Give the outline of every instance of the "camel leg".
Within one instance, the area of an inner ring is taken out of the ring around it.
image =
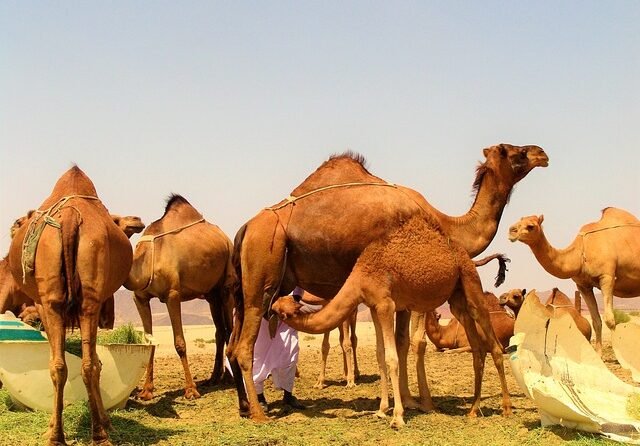
[[[153,335],[152,324],[152,316],[150,306],[150,301],[148,298],[134,294],[134,300],[135,304],[142,321],[144,332],[149,335]],[[136,398],[144,400],[150,400],[153,398],[154,384],[154,366],[155,344],[151,350],[149,361],[147,368],[145,382],[141,391],[137,393]]]
[[[579,285],[577,287],[581,294],[588,308],[592,321],[593,328],[595,333],[596,351],[600,357],[602,354],[602,320],[598,310],[597,302],[592,288]]]
[[[52,304],[48,302],[43,302],[42,308],[46,331],[50,346],[50,353],[49,370],[54,389],[53,400],[53,413],[49,425],[49,446],[53,446],[66,445],[63,427],[63,420],[62,416],[64,399],[63,398],[64,387],[67,381],[68,371],[64,355],[65,336],[64,321],[60,314],[61,307],[58,303],[54,309]]]
[[[461,270],[461,280],[464,293],[459,293],[459,298],[469,311],[469,315],[475,323],[469,323],[464,327],[469,340],[478,334],[480,339],[481,358],[483,365],[486,352],[485,347],[490,347],[491,355],[501,383],[503,416],[507,416],[512,414],[512,406],[506,380],[504,368],[503,348],[494,331],[491,322],[490,315],[485,303],[481,282],[475,266],[471,260],[466,265],[462,265]],[[476,351],[476,347],[470,342],[472,349]],[[476,328],[476,324],[480,329],[480,333]]]
[[[221,382],[224,374],[224,352],[225,344],[227,341],[225,321],[220,302],[215,302],[214,299],[220,300],[222,298],[214,293],[207,296],[211,314],[215,328],[215,339],[216,349],[214,357],[214,362],[211,376],[208,382],[213,385],[217,384]]]
[[[604,320],[606,324],[611,331],[615,331],[616,325],[615,318],[613,310],[613,292],[615,284],[615,277],[611,275],[602,275],[599,280],[600,288],[603,296],[604,314]]]
[[[465,346],[467,347],[462,347],[454,349],[449,349],[444,351],[445,354],[456,353],[458,353],[471,352],[472,350],[471,346]]]
[[[395,303],[390,299],[383,299],[381,302],[379,299],[375,307],[384,343],[384,354],[386,365],[389,369],[389,374],[391,379],[394,397],[394,406],[393,415],[390,426],[394,428],[398,428],[404,426],[403,416],[404,412],[400,388],[399,369],[399,363],[394,332]]]
[[[353,358],[353,350],[351,334],[351,317],[350,317],[344,321],[339,328],[340,334],[340,342],[343,353],[343,365],[347,388],[352,388],[355,386],[355,382]]]
[[[376,412],[376,416],[382,418],[386,418],[386,413],[390,407],[389,402],[389,394],[387,368],[385,362],[385,356],[384,339],[377,312],[372,306],[370,309],[372,320],[373,321],[376,335],[376,355],[379,367],[380,377],[380,383],[381,393],[379,410]]]
[[[358,340],[356,332],[357,318],[358,312],[356,306],[356,310],[352,314],[350,321],[350,335],[353,357],[353,364],[354,386],[355,384],[355,380],[359,378],[360,374],[357,359],[357,348]]]
[[[172,326],[174,341],[174,346],[183,366],[185,377],[185,398],[190,399],[199,398],[200,395],[192,378],[188,364],[186,343],[184,337],[181,315],[181,299],[180,294],[172,290],[169,294],[167,301],[167,306]]]
[[[396,325],[395,332],[396,348],[398,356],[399,378],[399,384],[403,407],[409,409],[419,409],[420,405],[411,395],[408,383],[408,367],[407,363],[410,344],[409,327],[411,312],[407,310],[396,312]]]
[[[321,350],[322,356],[322,363],[317,381],[314,385],[313,388],[321,389],[325,387],[325,373],[328,355],[330,348],[330,344],[329,339],[330,335],[330,331],[328,331],[323,334],[323,338]]]
[[[81,368],[82,376],[88,395],[92,426],[92,437],[94,444],[104,446],[111,445],[108,436],[107,431],[111,426],[109,418],[105,410],[100,391],[99,384],[101,368],[101,363],[96,352],[96,344],[97,330],[99,314],[90,312],[86,307],[89,302],[88,296],[84,296],[84,303],[83,313],[80,318],[80,326],[82,342],[82,364]]]
[[[234,382],[238,396],[239,406],[239,413],[241,417],[248,417],[250,414],[248,401],[243,379],[243,375],[237,358],[236,349],[240,335],[240,331],[242,327],[244,318],[242,309],[234,314],[231,336],[227,346],[226,354],[229,361],[232,372]]]
[[[425,356],[427,343],[425,329],[425,313],[411,312],[411,319],[410,323],[411,331],[411,342],[416,358],[416,368],[419,391],[420,399],[420,405],[419,409],[424,412],[436,411],[428,386],[426,375]]]

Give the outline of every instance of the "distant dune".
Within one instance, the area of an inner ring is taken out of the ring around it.
[[[116,292],[115,299],[116,325],[121,325],[129,322],[139,326],[141,322],[137,309],[133,300],[133,292],[122,289]],[[182,319],[184,325],[213,325],[208,303],[200,298],[182,304]],[[166,306],[157,299],[152,299],[151,304],[154,326],[169,326],[170,322]],[[626,311],[640,311],[640,298],[625,299],[615,298],[614,303],[615,308]],[[358,313],[358,321],[371,321],[370,310],[361,303]],[[447,303],[438,309],[443,318],[451,318],[451,313]],[[545,301],[551,291],[538,291],[541,300]],[[601,312],[603,308],[602,295],[596,294],[599,308]],[[573,290],[561,290],[566,294],[573,300]],[[588,310],[583,301],[582,312],[588,315]]]

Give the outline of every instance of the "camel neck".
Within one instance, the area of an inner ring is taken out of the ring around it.
[[[581,250],[582,242],[580,237],[574,240],[567,248],[561,249],[554,248],[549,242],[543,232],[540,239],[536,242],[529,245],[534,255],[540,264],[547,272],[560,279],[568,279],[574,277],[580,273],[582,263],[581,260]]]

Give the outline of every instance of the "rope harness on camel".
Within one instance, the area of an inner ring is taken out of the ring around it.
[[[155,261],[155,240],[162,237],[179,232],[185,229],[205,221],[206,219],[202,218],[198,220],[177,228],[159,234],[151,235],[143,235],[138,241],[136,245],[147,242],[151,243],[151,273],[148,281],[145,287],[141,291],[147,290],[152,283],[154,278],[155,268],[154,269]]]
[[[640,224],[636,223],[629,223],[627,224],[623,224],[611,226],[603,228],[600,228],[589,231],[581,231],[578,235],[583,238],[582,249],[582,262],[585,263],[587,262],[585,243],[586,241],[586,236],[595,233],[607,230],[620,228],[625,227],[640,227]]]
[[[76,207],[66,204],[71,200],[77,198],[91,200],[99,200],[97,196],[79,195],[71,195],[63,197],[47,209],[43,210],[36,210],[32,219],[28,227],[22,244],[21,261],[23,276],[23,284],[26,284],[26,278],[33,275],[35,271],[35,261],[38,243],[44,230],[47,225],[51,226],[61,231],[62,228],[61,223],[54,218],[54,214],[59,214],[66,207],[76,210],[82,222],[82,217],[80,212]]]

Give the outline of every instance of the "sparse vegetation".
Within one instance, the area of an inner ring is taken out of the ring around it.
[[[627,413],[632,417],[640,421],[640,393],[633,393],[629,398],[627,402],[626,409]]]
[[[631,318],[630,317],[627,313],[621,310],[618,310],[614,309],[614,316],[616,324],[624,323],[629,322]]]
[[[133,324],[129,323],[112,330],[102,330],[98,331],[97,340],[97,345],[118,344],[140,344],[144,342],[144,336],[140,331],[136,330]],[[80,357],[82,355],[81,338],[80,330],[77,330],[72,333],[67,334],[65,346],[65,351]]]

